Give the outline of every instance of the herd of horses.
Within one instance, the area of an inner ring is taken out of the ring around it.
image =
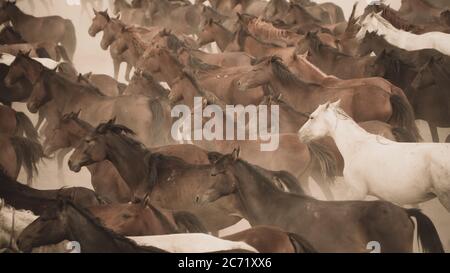
[[[450,144],[440,143],[438,128],[450,128],[450,2],[446,0],[403,0],[399,11],[376,1],[366,7],[362,16],[356,16],[357,2],[348,21],[340,7],[332,3],[319,4],[309,0],[196,0],[194,4],[186,0],[109,0],[110,10],[99,11],[99,0],[81,1],[86,14],[88,5],[94,6],[91,26],[84,30],[92,37],[102,34],[100,47],[110,52],[115,74],[79,73],[74,63],[77,41],[74,23],[59,16],[37,17],[27,14],[13,1],[0,0],[0,9],[0,129],[0,248],[7,252],[70,252],[72,243],[78,242],[82,252],[121,252],[144,253],[182,252],[255,253],[370,252],[370,242],[379,242],[382,252],[414,252],[416,239],[421,251],[436,253],[445,251],[438,232],[430,218],[416,208],[406,208],[435,198],[450,212]],[[196,97],[203,97],[203,108],[212,105],[225,109],[228,105],[277,106],[279,110],[279,148],[271,152],[260,152],[261,140],[196,140],[181,142],[172,137],[172,107],[183,105],[193,109]],[[92,189],[75,186],[43,191],[32,187],[41,165],[56,160],[60,174],[67,170],[78,173],[85,167],[90,173]],[[245,218],[252,228],[220,238],[219,231],[234,225]],[[434,143],[424,143],[416,123],[419,119],[428,123]],[[331,184],[341,176],[346,184],[346,196],[337,200]],[[309,188],[314,180],[327,200],[318,200]],[[16,112],[14,106],[25,103],[30,113]],[[27,174],[27,184],[17,182],[21,169]],[[123,62],[126,66],[125,83],[118,80]],[[42,1],[51,13],[53,1]],[[31,113],[38,117],[36,125],[30,120]],[[366,196],[377,197],[379,201],[367,201]]]

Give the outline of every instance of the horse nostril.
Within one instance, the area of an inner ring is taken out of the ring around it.
[[[196,196],[195,201],[197,204],[200,203],[200,197],[198,196]]]

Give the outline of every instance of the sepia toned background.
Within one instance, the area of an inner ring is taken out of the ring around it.
[[[111,59],[108,51],[101,50],[100,45],[101,33],[94,38],[90,37],[87,33],[93,14],[92,9],[89,9],[89,14],[83,13],[79,6],[71,6],[67,5],[66,0],[44,0],[52,3],[51,12],[48,11],[39,3],[43,0],[34,0],[36,8],[32,15],[39,16],[58,15],[72,20],[76,28],[77,34],[77,49],[74,61],[76,68],[83,73],[92,72],[113,75],[113,68]],[[91,188],[90,183],[90,174],[85,170],[79,174],[70,173],[70,172],[65,164],[63,174],[57,173],[56,166],[52,161],[47,161],[40,165],[40,175],[36,180],[35,186],[42,189],[57,188],[64,186],[82,186]],[[420,206],[424,211],[433,221],[437,227],[447,251],[450,251],[450,216],[440,204],[436,201],[431,201]],[[349,17],[354,1],[350,0],[316,0],[316,2],[334,2],[343,8],[347,18]],[[432,140],[426,123],[419,121],[421,132],[427,142]],[[31,14],[28,0],[19,0],[19,6],[25,11]],[[400,5],[400,0],[385,1],[397,10]],[[449,130],[440,129],[440,138],[444,139],[450,132]],[[359,6],[359,13],[367,5],[368,0],[361,0]],[[335,186],[336,190],[345,190],[341,183],[337,182]],[[27,112],[24,105],[16,105],[15,108]],[[110,0],[104,0],[102,10],[106,9]],[[235,231],[239,228],[245,226],[241,224],[239,227],[235,227],[230,230]],[[25,182],[25,177],[22,173],[20,180]],[[121,78],[123,82],[123,72],[124,68],[122,68]]]

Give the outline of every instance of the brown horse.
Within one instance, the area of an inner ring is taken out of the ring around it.
[[[170,90],[166,90],[150,73],[143,71],[135,71],[134,75],[126,88],[123,93],[123,95],[141,95],[146,96],[152,98],[167,98]]]
[[[211,43],[215,42],[221,51],[224,52],[228,46],[233,40],[235,34],[216,21],[211,19],[207,21],[203,24],[202,28],[199,32],[197,41],[200,47],[204,46]]]
[[[68,200],[63,199],[61,200],[56,200],[55,203],[47,208],[44,213],[24,230],[22,232],[17,241],[20,251],[29,252],[35,247],[46,245],[56,244],[65,240],[75,241],[80,243],[82,253],[162,253],[165,251],[152,247],[143,247],[139,246],[133,241],[114,232],[101,224],[99,220],[84,208]]]
[[[27,106],[31,112],[35,112],[44,106],[48,105],[56,114],[53,116],[58,117],[64,114],[68,113],[81,111],[82,118],[93,124],[97,124],[116,116],[119,121],[129,125],[135,130],[142,141],[150,146],[156,146],[173,143],[174,141],[170,136],[170,131],[172,123],[172,119],[170,115],[170,106],[167,101],[159,100],[152,100],[146,97],[140,96],[129,96],[107,97],[102,94],[95,88],[85,85],[81,85],[66,78],[42,66],[41,66],[37,75],[33,74],[30,78],[35,79],[35,83],[32,94],[28,100]],[[18,77],[25,74],[26,69],[30,66],[40,66],[35,61],[29,58],[22,56],[14,61],[11,66],[9,74],[6,79],[12,82]],[[128,105],[134,105],[133,108],[125,107]],[[52,126],[58,121],[52,121]]]
[[[436,229],[430,219],[418,210],[412,209],[407,210],[387,202],[379,201],[372,202],[360,201],[353,201],[333,202],[319,201],[303,195],[286,193],[279,190],[252,165],[239,158],[239,151],[235,150],[232,154],[224,156],[215,162],[211,175],[216,176],[225,176],[230,178],[222,181],[205,191],[199,191],[198,201],[202,204],[208,203],[227,196],[238,196],[240,204],[241,212],[251,225],[266,225],[275,226],[287,231],[295,233],[309,241],[318,252],[369,252],[368,243],[375,240],[381,244],[381,252],[412,252],[414,237],[414,223],[410,217],[416,218],[418,227],[418,240],[426,252],[443,252],[443,247]]]
[[[114,0],[114,14],[119,14],[119,12],[124,23],[132,25],[139,25],[144,26],[148,25],[148,21],[149,21],[145,13],[145,10],[139,8],[135,8],[130,5],[126,0]]]
[[[183,64],[187,66],[191,63],[196,61],[196,59],[207,64],[214,65],[220,67],[232,67],[250,65],[253,60],[251,56],[245,53],[241,52],[208,53],[197,49],[194,49],[185,42],[181,40],[175,35],[169,31],[164,30],[152,40],[152,47],[165,47],[169,49],[174,53],[177,54]]]
[[[316,33],[309,32],[297,47],[297,53],[303,53],[307,52],[307,59],[327,74],[331,74],[343,79],[350,79],[367,77],[368,73],[368,69],[374,61],[374,57],[369,56],[361,57],[355,57],[342,53],[338,50],[323,43],[319,38]]]
[[[145,149],[142,145],[126,135],[130,130],[125,127],[110,122],[100,126],[83,140],[70,159],[69,166],[73,171],[79,171],[82,166],[107,159],[113,163],[132,191],[135,200],[143,200],[148,194],[154,204],[164,208],[177,210],[182,209],[193,213],[199,217],[209,231],[216,231],[234,224],[241,219],[228,209],[236,201],[232,198],[221,199],[207,207],[199,207],[193,202],[195,195],[195,189],[208,187],[215,180],[210,178],[209,173],[210,169],[209,165],[192,165],[174,156],[164,156]],[[277,175],[273,174],[272,177],[280,177],[288,189],[293,189],[296,179],[290,180],[281,174]],[[192,158],[193,153],[182,158]],[[181,150],[174,146],[174,152]],[[177,156],[176,152],[171,154]]]
[[[104,226],[121,235],[126,236],[144,236],[161,235],[181,233],[207,233],[207,231],[203,226],[196,216],[188,212],[167,210],[156,207],[147,202],[140,204],[124,204],[106,205],[89,207],[88,209]]]
[[[12,2],[2,2],[0,9],[0,23],[2,23],[10,21],[14,27],[20,34],[28,43],[51,42],[55,44],[61,43],[63,47],[67,50],[70,59],[72,60],[76,49],[76,38],[74,24],[69,20],[64,19],[58,16],[40,17],[35,17],[24,13]]]
[[[111,97],[122,95],[127,87],[127,85],[119,82],[117,81],[112,77],[108,75],[104,74],[94,74],[91,72],[82,75],[82,80],[86,80],[88,84],[90,84],[98,88],[104,94],[108,96],[113,96]]]
[[[382,3],[374,5],[368,5],[366,8],[364,13],[362,17],[365,18],[367,15],[373,13],[371,12],[379,13],[381,12],[382,17],[389,21],[395,28],[400,29],[417,34],[423,34],[429,32],[436,31],[450,33],[450,28],[445,24],[435,22],[435,23],[423,25],[416,25],[402,18],[400,14],[397,11]],[[440,16],[442,19],[442,12]]]
[[[87,168],[91,174],[91,183],[96,193],[97,193],[112,203],[126,203],[131,201],[131,195],[128,187],[110,161],[103,161],[98,163],[87,166]],[[45,140],[44,145],[45,153],[48,157],[60,149],[69,148],[76,148],[79,142],[94,129],[90,124],[79,119],[78,114],[70,113],[62,117],[51,134]]]
[[[236,84],[236,80],[240,75],[240,73],[246,72],[252,69],[252,66],[247,66],[223,68],[218,68],[207,65],[205,70],[199,71],[197,76],[198,86],[205,90],[211,92],[226,103],[235,105],[238,104],[247,105],[251,104],[255,105],[260,102],[264,93],[263,88],[257,88],[252,92],[245,93],[237,91]],[[186,70],[185,67],[173,53],[168,48],[155,48],[147,51],[138,63],[138,68],[154,75],[158,73],[161,77],[158,80],[166,82],[173,88],[179,81],[179,79],[184,78]],[[198,67],[188,67],[195,71],[200,68]]]
[[[401,6],[398,12],[401,16],[407,20],[416,24],[426,25],[427,24],[439,23],[440,14],[442,10],[433,6],[433,5],[428,2],[424,0],[402,0]]]
[[[375,86],[368,86],[364,89],[353,87],[341,87],[335,88],[321,85],[308,83],[295,76],[279,57],[265,58],[251,71],[243,75],[238,84],[243,91],[261,85],[270,84],[276,92],[281,93],[285,99],[295,110],[303,112],[312,112],[319,105],[327,101],[333,101],[339,98],[343,101],[343,106],[346,112],[358,122],[377,120],[383,122],[387,122],[395,127],[406,129],[417,138],[420,138],[415,121],[414,114],[411,106],[405,96],[400,96],[386,91]]]
[[[245,242],[252,246],[261,253],[316,253],[316,250],[312,247],[310,243],[300,236],[292,233],[285,232],[277,228],[269,226],[259,226],[231,235],[222,238],[231,241]]]

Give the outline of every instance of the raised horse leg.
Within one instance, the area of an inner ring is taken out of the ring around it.
[[[432,137],[432,141],[436,143],[439,143],[440,142],[438,132],[437,126],[434,124],[430,122],[428,122]]]
[[[126,82],[127,80],[128,82],[131,81],[131,76],[130,78],[131,71],[133,67],[133,66],[128,63],[127,64],[125,75]]]
[[[114,74],[115,81],[116,80],[118,80],[120,69],[121,61],[114,58],[113,58]]]

